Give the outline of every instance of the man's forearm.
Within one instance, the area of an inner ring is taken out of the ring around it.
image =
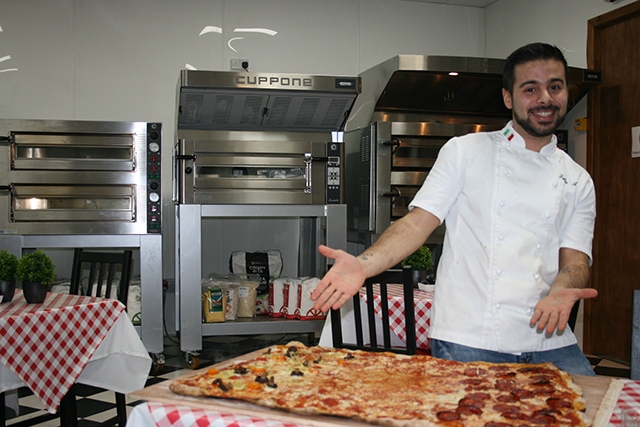
[[[438,218],[426,211],[416,208],[399,220],[395,222],[380,236],[376,242],[357,257],[368,277],[374,276],[395,265],[422,245],[440,223]]]

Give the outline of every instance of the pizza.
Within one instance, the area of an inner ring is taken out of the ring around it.
[[[182,379],[176,379],[168,387],[176,394],[241,400],[262,406],[311,415],[329,415],[348,418],[382,426],[458,426],[462,427],[589,426],[589,422],[584,414],[585,404],[581,391],[568,374],[551,364],[502,364],[448,361],[424,355],[407,356],[389,352],[375,352],[319,347],[308,347],[297,341],[286,345],[272,346],[247,360],[235,361],[224,367],[207,368]]]

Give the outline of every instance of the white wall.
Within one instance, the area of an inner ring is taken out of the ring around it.
[[[163,165],[164,211],[164,277],[173,277],[173,208],[171,202],[171,149],[174,139],[176,86],[180,70],[188,64],[198,69],[229,70],[230,58],[249,59],[250,71],[345,75],[354,75],[399,53],[475,56],[484,56],[484,10],[479,8],[440,5],[399,0],[89,0],[0,0],[0,108],[0,118],[130,121],[158,121],[164,123]],[[276,36],[238,32],[233,29],[248,27],[268,28],[277,31]],[[216,26],[222,31],[200,34],[206,26]]]

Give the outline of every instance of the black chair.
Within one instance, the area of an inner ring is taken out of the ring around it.
[[[568,321],[568,324],[572,331],[575,332],[575,327],[579,310],[580,302],[582,300],[577,300],[572,308]]]
[[[79,248],[75,249],[70,287],[70,294],[78,295],[78,294],[110,297],[117,280],[117,299],[126,306],[132,269],[132,262],[133,253],[130,249],[118,252],[103,252],[87,251]],[[115,392],[117,416],[100,423],[103,427],[117,424],[121,427],[125,427],[127,416],[125,394]],[[86,290],[82,285],[85,276],[87,280]],[[94,285],[96,289],[94,294]]]
[[[330,311],[331,321],[333,346],[339,348],[357,349],[371,351],[389,351],[404,354],[417,354],[417,349],[415,323],[413,271],[409,265],[400,269],[391,269],[366,280],[364,284],[367,293],[366,312],[368,323],[368,332],[369,344],[365,344],[364,336],[363,315],[360,303],[360,295],[353,295],[354,325],[342,325],[340,309]],[[380,345],[377,341],[376,315],[374,309],[374,284],[379,284],[382,308],[382,313],[388,313],[388,299],[387,287],[388,283],[401,283],[403,287],[406,329],[406,348],[392,347],[388,314],[382,316],[382,329],[383,341]],[[356,344],[343,342],[343,327],[355,327]]]
[[[630,380],[640,380],[640,290],[633,290],[632,316],[631,347],[630,372]]]
[[[89,295],[110,297],[115,283],[118,283],[117,288],[118,300],[126,306],[128,297],[128,293],[131,276],[132,258],[132,250],[127,250],[120,252],[102,252],[86,251],[82,249],[75,249],[70,286],[70,293],[76,295]],[[87,284],[86,289],[83,288],[82,283],[85,276],[87,279]],[[97,289],[93,292],[94,285]],[[117,274],[119,270],[119,277]]]

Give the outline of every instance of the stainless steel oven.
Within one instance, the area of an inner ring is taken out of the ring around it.
[[[160,123],[32,120],[0,120],[0,234],[36,235],[57,234],[160,234],[162,213],[161,178],[161,159],[162,127]]]
[[[360,89],[360,78],[282,74],[246,73],[183,70],[178,87],[177,143],[174,150],[174,201],[180,204],[343,204],[344,152],[342,130]]]

